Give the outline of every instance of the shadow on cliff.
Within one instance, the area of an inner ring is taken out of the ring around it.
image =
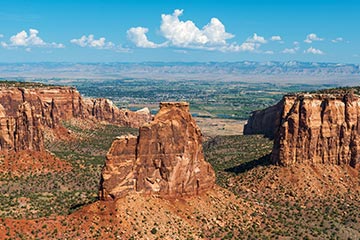
[[[270,154],[264,155],[264,156],[254,160],[247,162],[241,164],[237,166],[225,169],[225,172],[231,172],[237,174],[246,172],[250,170],[259,166],[268,166],[272,164],[270,160],[270,155],[272,154],[268,153]]]

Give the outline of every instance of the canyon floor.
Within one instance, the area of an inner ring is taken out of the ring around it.
[[[0,170],[1,177],[0,216],[0,239],[7,239],[147,239],[295,239],[360,239],[360,213],[359,209],[360,185],[359,171],[351,168],[336,166],[324,166],[298,165],[290,167],[282,167],[271,165],[269,159],[272,145],[271,141],[259,135],[246,136],[236,135],[214,137],[204,128],[204,135],[208,136],[204,146],[206,158],[213,166],[217,175],[217,186],[212,190],[196,197],[179,199],[164,199],[153,196],[146,196],[134,193],[114,202],[100,202],[97,197],[101,169],[104,163],[106,153],[113,139],[117,136],[128,133],[137,134],[137,129],[90,123],[86,121],[74,121],[63,123],[70,130],[67,139],[54,141],[50,135],[46,138],[48,154],[38,156],[30,152],[20,156],[2,156]],[[22,163],[33,161],[32,169]]]

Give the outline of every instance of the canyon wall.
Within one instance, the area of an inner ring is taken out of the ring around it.
[[[359,165],[360,157],[360,101],[358,96],[350,92],[322,94],[301,94],[285,95],[281,101],[277,104],[264,110],[254,112],[250,118],[244,132],[246,134],[264,134],[274,138],[274,143],[271,158],[274,163],[287,166],[296,163],[308,162],[316,164],[320,163],[325,164],[348,165],[355,167]]]
[[[271,139],[273,139],[275,134],[275,131],[278,127],[280,123],[280,119],[282,104],[283,104],[281,101],[275,105],[262,110],[254,111],[248,120],[244,127],[244,135],[258,134],[262,134]]]
[[[349,93],[344,94],[302,94],[285,96],[282,102],[281,124],[276,132],[272,154],[272,160],[276,163],[283,165],[288,165],[299,162],[305,162],[342,165],[348,165],[355,167],[359,165],[360,155],[360,101],[359,96]]]
[[[139,136],[124,136],[120,137],[114,141],[107,155],[106,163],[102,172],[102,176],[100,194],[100,198],[104,200],[109,200],[124,196],[128,191],[135,191],[147,193],[154,193],[165,196],[171,197],[191,195],[196,195],[213,187],[215,182],[215,174],[210,164],[205,161],[202,146],[202,135],[200,130],[196,124],[189,111],[189,103],[160,103],[160,110],[152,122],[144,124],[139,130]]]
[[[20,104],[17,108],[16,116],[7,116],[3,106],[0,103],[0,150],[13,150],[17,151],[29,149],[28,150],[40,151],[44,150],[44,140],[43,127],[41,123],[41,118],[35,113],[34,108],[27,102]]]
[[[42,87],[27,88],[15,87],[0,87],[0,150],[22,150],[26,149],[39,150],[43,150],[43,127],[54,129],[60,126],[62,120],[69,120],[73,118],[87,119],[131,127],[139,127],[146,122],[151,121],[151,115],[149,111],[145,110],[134,112],[117,108],[110,100],[104,99],[84,99],[76,89],[71,87],[65,87],[46,86]]]

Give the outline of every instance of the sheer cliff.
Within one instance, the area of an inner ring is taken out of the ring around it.
[[[303,162],[342,165],[346,164],[355,167],[359,165],[360,153],[360,101],[359,96],[349,92],[342,93],[320,94],[316,93],[312,94],[301,94],[285,95],[279,103],[269,108],[253,113],[248,122],[245,134],[257,133],[266,134],[273,133],[274,143],[271,158],[273,162],[282,165],[290,165],[296,163]]]
[[[151,115],[149,111],[145,110],[134,112],[117,108],[110,100],[104,99],[89,99],[83,98],[75,88],[69,87],[44,86],[35,88],[9,87],[0,87],[0,150],[23,150],[27,149],[40,151],[44,149],[43,142],[43,128],[55,129],[61,125],[61,121],[75,118],[106,122],[123,126],[138,127],[151,120]]]
[[[160,103],[160,110],[152,122],[144,124],[139,130],[139,136],[124,136],[120,137],[114,141],[107,155],[106,164],[102,172],[102,183],[100,191],[100,197],[105,200],[114,199],[125,196],[128,192],[133,191],[148,193],[155,193],[160,195],[173,197],[180,196],[195,195],[212,188],[215,183],[215,173],[211,166],[204,158],[202,144],[202,135],[194,120],[191,116],[188,103]]]

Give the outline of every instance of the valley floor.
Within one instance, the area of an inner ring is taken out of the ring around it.
[[[268,158],[273,142],[259,135],[248,136],[234,135],[213,137],[205,131],[208,137],[204,145],[205,157],[213,166],[217,175],[217,185],[213,190],[195,197],[179,199],[166,199],[134,193],[116,201],[102,202],[97,200],[97,194],[101,169],[104,163],[104,157],[112,141],[116,136],[128,133],[136,134],[137,130],[101,124],[90,125],[85,122],[68,122],[64,125],[71,130],[71,139],[52,141],[48,138],[47,149],[53,153],[51,159],[60,167],[44,170],[40,168],[28,169],[24,174],[20,174],[23,169],[18,169],[19,174],[9,174],[20,165],[13,166],[9,172],[4,168],[0,173],[2,183],[0,187],[0,239],[167,239],[360,239],[360,185],[359,170],[341,166],[326,166],[298,165],[291,167],[282,167],[271,165]],[[27,155],[27,159],[34,159],[37,167],[43,156]]]

